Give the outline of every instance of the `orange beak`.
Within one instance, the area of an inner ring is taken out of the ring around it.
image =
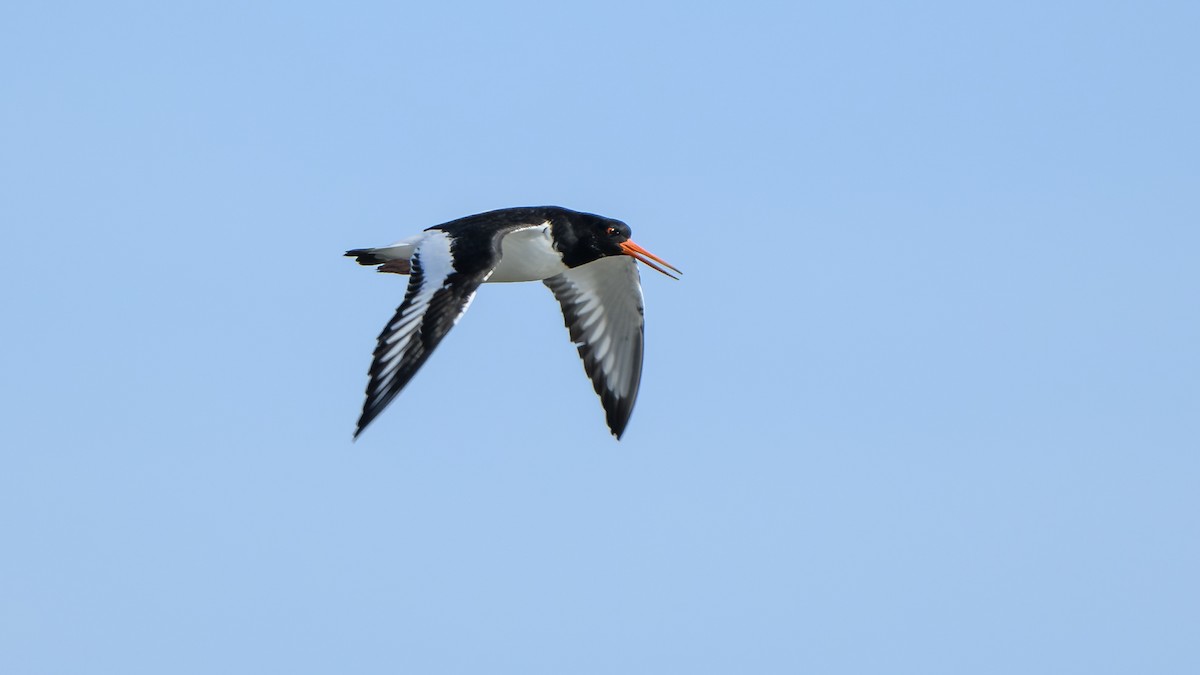
[[[647,265],[653,269],[674,279],[678,280],[678,277],[659,266],[656,262],[677,273],[682,275],[682,272],[666,261],[652,254],[632,241],[628,240],[620,244],[622,251],[626,254]]]

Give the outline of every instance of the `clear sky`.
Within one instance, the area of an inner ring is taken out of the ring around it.
[[[0,7],[0,322],[0,671],[7,674],[414,673],[1199,673],[1200,654],[1200,5],[1194,2],[494,3],[5,2]],[[685,271],[679,283],[646,270],[647,352],[641,396],[623,442],[612,440],[550,293],[539,284],[489,285],[410,386],[355,444],[351,440],[375,337],[403,296],[404,279],[355,266],[342,251],[390,242],[441,222],[491,208],[552,203],[626,220],[639,243]]]

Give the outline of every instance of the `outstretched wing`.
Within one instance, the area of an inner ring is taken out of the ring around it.
[[[479,251],[471,251],[469,257],[459,253],[457,261],[453,238],[443,230],[428,230],[416,246],[411,258],[411,274],[404,300],[389,323],[378,336],[364,406],[355,431],[356,438],[400,392],[466,310],[480,285],[487,277],[498,262],[499,255],[496,251],[489,256]]]
[[[585,370],[602,402],[611,432],[619,439],[623,433],[634,407],[640,383],[643,356],[644,306],[636,260],[627,256],[609,256],[569,270],[544,281],[560,303],[571,339],[577,345]]]

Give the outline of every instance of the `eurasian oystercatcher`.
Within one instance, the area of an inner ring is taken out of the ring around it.
[[[469,216],[429,228],[418,235],[387,246],[346,251],[362,265],[378,265],[378,271],[410,275],[404,300],[378,337],[362,412],[354,438],[397,396],[469,306],[481,282],[544,281],[560,303],[567,328],[605,410],[608,425],[614,437],[621,438],[634,407],[640,383],[643,354],[643,298],[635,259],[675,279],[664,267],[681,274],[679,270],[631,241],[629,225],[617,220],[554,206],[507,208]]]

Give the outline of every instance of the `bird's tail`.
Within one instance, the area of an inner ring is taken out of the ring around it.
[[[351,257],[355,257],[357,263],[364,266],[371,265],[379,265],[386,262],[387,258],[382,257],[377,253],[378,249],[372,248],[365,248],[361,249],[354,249],[346,251],[345,256]]]

